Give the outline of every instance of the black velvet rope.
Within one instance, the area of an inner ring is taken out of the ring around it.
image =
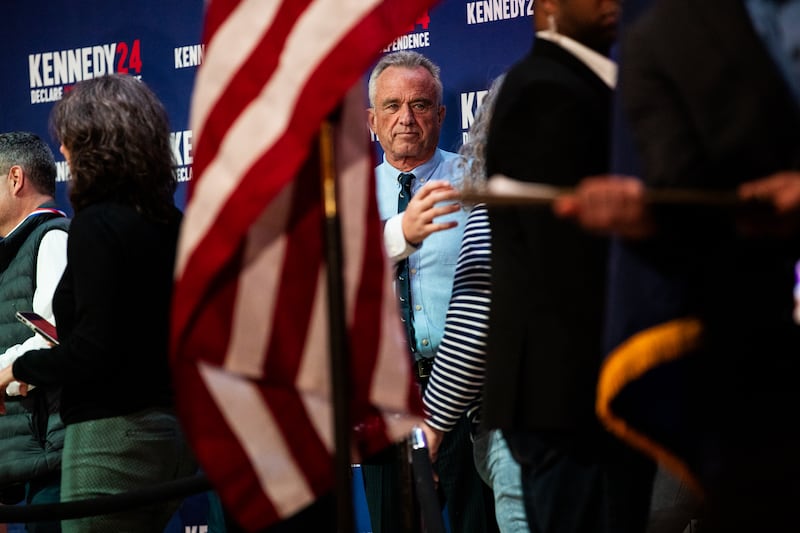
[[[211,485],[204,474],[199,474],[194,476],[175,480],[142,489],[84,500],[78,500],[60,503],[27,505],[0,505],[0,523],[25,523],[63,520],[114,513],[163,501],[182,498],[212,489]]]

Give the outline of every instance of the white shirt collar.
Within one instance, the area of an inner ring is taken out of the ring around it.
[[[546,30],[536,32],[536,38],[544,39],[554,43],[571,53],[582,62],[598,76],[606,85],[612,89],[616,87],[618,67],[616,63],[607,57],[564,35]]]

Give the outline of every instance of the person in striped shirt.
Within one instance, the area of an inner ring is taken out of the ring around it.
[[[491,288],[491,236],[487,209],[483,204],[477,204],[471,210],[464,229],[443,336],[436,355],[430,380],[423,397],[427,417],[422,428],[426,435],[431,459],[435,461],[439,445],[444,435],[455,427],[460,418],[466,413],[476,429],[479,425],[481,394],[485,373],[486,345]],[[474,437],[473,453],[476,468],[483,479],[493,489],[497,523],[503,533],[529,532],[524,509],[519,466],[514,460],[500,430],[480,430]],[[479,189],[485,181],[484,151],[487,131],[495,96],[504,77],[502,74],[495,79],[477,112],[469,133],[469,140],[459,151],[464,167],[464,189]]]

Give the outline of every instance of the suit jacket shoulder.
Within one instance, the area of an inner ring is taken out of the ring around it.
[[[556,44],[543,40],[538,40],[529,54],[510,70],[497,98],[491,122],[486,157],[488,174],[502,173],[521,180],[546,182],[563,185],[572,185],[581,177],[607,169],[607,144],[611,90],[586,65]],[[577,152],[583,155],[579,158],[571,157]]]
[[[800,119],[797,105],[752,25],[743,3],[738,0],[705,0],[701,2],[686,0],[656,0],[650,9],[628,27],[623,35],[620,86],[623,105],[641,154],[645,179],[655,186],[696,186],[726,188],[745,180],[766,175],[779,169],[796,168],[800,165]]]
[[[601,94],[607,94],[610,90],[606,84],[584,63],[571,53],[560,46],[545,39],[538,39],[530,52],[517,67],[508,76],[515,72],[529,82],[546,82],[550,81],[564,84],[576,90],[591,90]]]

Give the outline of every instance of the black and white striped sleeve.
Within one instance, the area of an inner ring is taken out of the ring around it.
[[[485,375],[486,348],[491,290],[491,239],[488,212],[485,206],[477,205],[471,212],[466,223],[456,268],[443,337],[436,356],[431,377],[423,397],[427,416],[426,422],[433,427],[442,431],[450,431],[465,412],[472,418],[480,407],[482,389]]]

